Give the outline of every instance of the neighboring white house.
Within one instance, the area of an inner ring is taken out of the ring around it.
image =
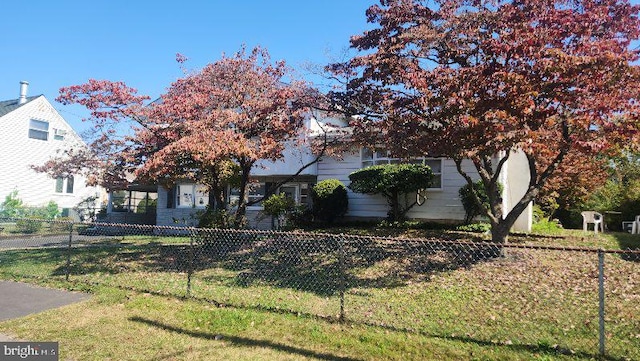
[[[41,207],[53,200],[66,213],[86,198],[100,196],[100,189],[95,187],[86,187],[85,178],[80,175],[73,175],[63,178],[53,179],[46,174],[34,172],[31,165],[41,165],[64,150],[69,148],[87,146],[43,95],[27,97],[28,82],[21,82],[19,96],[15,99],[0,101],[0,202],[4,201],[5,197],[15,190],[25,206],[32,207]]]
[[[458,190],[467,183],[458,172],[453,160],[445,158],[425,158],[416,159],[430,166],[434,175],[434,183],[432,188],[426,190],[426,200],[423,205],[413,207],[407,214],[408,218],[435,221],[462,221],[465,217],[465,211],[459,198]],[[317,163],[305,169],[294,181],[290,181],[280,187],[275,193],[285,193],[299,204],[310,204],[310,188],[319,181],[334,178],[349,186],[349,173],[370,165],[398,162],[400,160],[391,158],[384,152],[372,152],[366,149],[356,149],[352,152],[344,154],[338,159],[325,156]],[[208,194],[203,186],[192,183],[181,183],[169,190],[158,186],[156,225],[195,224],[197,211],[203,211],[208,203]],[[252,172],[254,182],[248,196],[249,200],[260,198],[271,185],[284,181],[295,173],[304,165],[316,158],[308,148],[296,146],[292,143],[285,153],[284,158],[276,162],[262,161],[255,165]],[[528,164],[525,158],[516,153],[507,161],[501,176],[501,182],[504,187],[504,207],[509,211],[528,188]],[[386,217],[388,210],[386,200],[381,196],[368,195],[355,193],[348,190],[349,206],[346,217],[351,218],[381,219]],[[332,118],[319,121],[311,117],[306,124],[311,134],[316,134],[328,128],[338,129],[346,124],[339,119]],[[251,228],[269,228],[270,222],[260,217],[261,204],[248,207],[247,215]],[[531,228],[531,206],[521,216],[514,226],[514,230],[529,232]],[[473,177],[478,178],[476,170],[470,161],[465,161],[462,168]],[[227,194],[229,202],[233,203],[238,194],[231,190]],[[136,192],[129,192],[131,199],[135,198]]]

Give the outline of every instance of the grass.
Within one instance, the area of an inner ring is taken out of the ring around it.
[[[468,249],[433,249],[421,243],[385,241],[355,243],[346,248],[358,256],[347,257],[341,267],[333,247],[299,240],[277,247],[267,239],[257,239],[245,244],[228,244],[215,249],[203,248],[191,258],[183,239],[127,237],[96,246],[74,249],[71,282],[64,282],[65,249],[0,250],[0,277],[90,292],[94,295],[89,301],[16,320],[0,322],[0,331],[25,340],[60,340],[62,359],[90,360],[167,359],[279,359],[366,360],[403,359],[506,360],[597,359],[598,335],[597,256],[593,253],[516,249],[508,249],[505,258],[493,258]],[[612,360],[640,359],[640,281],[637,276],[640,262],[609,253],[606,257],[607,356]],[[595,235],[574,231],[550,235],[513,235],[509,241],[516,244],[576,246],[615,249],[638,247],[639,237],[622,234]],[[394,236],[466,240],[481,240],[486,236],[461,232],[399,229],[385,231]],[[187,264],[196,266],[187,299]],[[346,322],[340,324],[340,291],[343,287]],[[349,276],[342,282],[337,275],[342,266]]]

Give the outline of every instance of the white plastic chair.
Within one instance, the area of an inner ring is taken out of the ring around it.
[[[604,233],[604,219],[603,215],[597,212],[593,211],[582,211],[581,214],[583,218],[583,231],[587,231],[589,222],[590,223],[594,224],[594,230],[597,235],[598,232],[598,227]]]
[[[637,215],[635,218],[634,222],[632,224],[631,234],[639,234],[640,232],[640,215]]]

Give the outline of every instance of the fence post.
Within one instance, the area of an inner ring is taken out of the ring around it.
[[[190,233],[189,256],[189,263],[187,273],[187,285],[186,296],[189,297],[191,296],[191,281],[194,265],[194,238],[196,235],[197,230],[193,229],[192,229]]]
[[[339,321],[342,322],[345,320],[344,299],[346,284],[345,256],[344,244],[344,240],[341,236],[338,239],[338,249],[339,253],[338,257],[339,267],[339,286],[340,308]]]
[[[65,271],[65,279],[68,283],[69,280],[70,274],[71,259],[72,245],[72,241],[73,229],[74,223],[70,223],[69,230],[69,237],[67,251],[67,257]]]
[[[605,356],[605,302],[604,279],[604,259],[605,253],[603,249],[599,249],[598,252],[598,282],[599,304],[599,352],[600,356]]]

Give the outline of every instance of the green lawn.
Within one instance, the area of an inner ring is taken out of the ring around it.
[[[0,251],[0,277],[90,292],[95,296],[86,302],[17,320],[0,322],[0,332],[26,340],[59,340],[63,359],[94,360],[161,359],[321,359],[325,360],[356,359],[546,360],[598,358],[598,329],[597,254],[548,250],[508,249],[504,257],[496,258],[464,248],[439,249],[408,241],[365,241],[345,246],[351,255],[340,261],[334,248],[298,240],[283,247],[274,247],[266,237],[246,246],[205,249],[190,254],[183,239],[128,237],[101,246],[75,249],[72,259],[70,283],[64,281],[66,258],[65,249],[13,250]],[[610,360],[640,359],[640,260],[606,254],[606,351]],[[622,234],[595,235],[565,230],[560,234],[541,236],[512,236],[509,241],[515,244],[577,246],[609,249],[640,248],[640,237]],[[481,240],[482,235],[443,231],[387,230],[391,236],[439,238],[454,240]],[[340,323],[340,290],[344,290],[344,322]],[[189,292],[187,297],[187,267],[194,267]],[[342,279],[338,270],[343,270],[348,276]]]

